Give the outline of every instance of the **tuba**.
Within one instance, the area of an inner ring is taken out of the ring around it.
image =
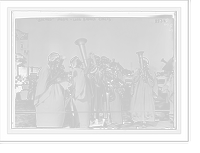
[[[75,44],[79,46],[81,53],[81,54],[83,61],[85,67],[86,67],[88,66],[87,61],[88,58],[90,58],[92,59],[92,63],[91,64],[89,73],[92,75],[96,73],[98,69],[96,65],[96,61],[93,53],[91,53],[90,52],[89,57],[87,55],[85,47],[85,43],[87,42],[87,39],[83,38],[79,38],[81,39],[77,39],[75,42]]]
[[[147,81],[147,68],[144,66],[147,66],[149,64],[149,60],[145,57],[143,56],[144,52],[142,51],[136,52],[137,56],[138,54],[139,62],[140,66],[143,79],[146,81]]]

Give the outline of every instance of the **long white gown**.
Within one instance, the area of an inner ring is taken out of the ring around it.
[[[156,77],[153,71],[149,70],[150,75],[153,77],[154,82],[150,81],[148,77],[148,83],[144,82],[142,77],[141,76],[136,84],[135,84],[133,97],[131,97],[130,104],[130,116],[134,122],[140,122],[155,121],[155,100],[158,96],[158,86]],[[136,73],[137,75],[137,72]]]
[[[76,121],[73,121],[75,125],[74,124],[74,128],[89,128],[90,121],[91,115],[91,99],[94,95],[92,89],[91,80],[85,75],[84,74],[84,70],[83,70],[80,68],[74,68],[72,72],[73,83],[75,88],[75,94],[72,99],[75,112],[75,116],[73,119]]]
[[[59,83],[55,83],[49,86],[49,88],[46,88],[47,82],[48,77],[50,72],[48,67],[44,67],[40,72],[38,81],[36,89],[35,101],[34,102],[36,110],[36,127],[51,127],[58,128],[63,127],[64,120],[65,116],[65,105],[66,107],[64,96],[64,90],[61,84]]]

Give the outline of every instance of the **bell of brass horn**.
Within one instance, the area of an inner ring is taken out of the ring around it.
[[[79,46],[81,53],[81,54],[83,61],[84,66],[87,67],[88,65],[87,61],[89,57],[91,59],[92,59],[90,67],[90,69],[89,73],[92,75],[94,75],[97,71],[98,69],[96,65],[96,61],[93,53],[90,53],[88,57],[87,54],[85,47],[85,43],[87,42],[87,39],[83,38],[79,38],[81,39],[77,39],[75,42],[75,44]]]
[[[87,55],[85,47],[85,43],[87,42],[87,39],[83,38],[81,38],[77,40],[76,39],[75,44],[78,45],[81,52],[81,54],[83,61],[85,67],[87,67],[88,63],[87,65]]]

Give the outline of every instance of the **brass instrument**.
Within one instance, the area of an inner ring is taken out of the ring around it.
[[[137,56],[138,54],[139,60],[141,71],[141,76],[143,77],[144,81],[147,81],[148,79],[147,65],[149,64],[149,60],[145,57],[143,56],[144,52],[142,51],[136,52]],[[147,63],[144,63],[145,62]]]
[[[87,42],[87,39],[83,38],[79,38],[81,39],[77,39],[75,42],[75,44],[79,46],[81,53],[81,54],[83,61],[85,67],[86,67],[88,66],[87,61],[88,58],[90,58],[92,59],[89,73],[92,75],[95,74],[98,69],[96,65],[96,61],[94,56],[95,55],[91,53],[90,52],[89,57],[87,55],[85,47],[85,43]]]
[[[87,69],[86,73],[87,71],[87,73],[90,72],[90,74],[95,73],[97,69],[97,64],[95,59],[95,55],[92,53],[90,53],[89,58],[86,51],[85,43],[87,42],[87,39],[83,38],[81,38],[77,40],[76,39],[75,44],[78,45],[80,50],[81,54],[85,69]],[[91,58],[93,63],[89,63],[91,62],[90,60]]]
[[[115,69],[105,65],[99,62],[98,64],[96,61],[96,59],[94,54],[92,53],[89,54],[89,56],[87,56],[85,46],[86,41],[87,43],[87,39],[83,38],[81,38],[77,40],[76,39],[75,44],[79,46],[83,60],[84,66],[86,67],[88,66],[87,61],[88,58],[92,59],[91,63],[90,68],[89,74],[93,75],[97,72],[98,68],[100,72],[101,71],[106,72],[107,76],[108,81],[109,80],[106,84],[106,86],[109,92],[109,98],[111,102],[115,97],[113,90],[110,86],[113,86],[120,95],[124,93],[124,90],[122,86],[120,86],[119,81],[120,80],[116,79],[118,72],[119,71]]]
[[[87,42],[87,39],[83,38],[81,38],[77,40],[76,39],[75,44],[79,46],[81,53],[81,54],[85,68],[87,68],[88,64],[87,61],[87,55],[85,47],[85,43]]]

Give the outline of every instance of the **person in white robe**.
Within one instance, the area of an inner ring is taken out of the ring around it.
[[[163,87],[162,86],[162,91],[163,93],[167,93],[167,95],[166,102],[169,103],[170,108],[169,111],[169,118],[171,122],[174,122],[174,76],[172,72],[167,78],[167,80]]]
[[[141,69],[137,69],[139,70],[135,72],[133,77],[133,81],[131,93],[131,97],[129,109],[131,120],[132,118],[132,123],[137,122],[142,122],[142,127],[146,127],[146,122],[154,122],[155,120],[155,100],[158,96],[158,85],[155,73],[150,69],[147,67],[149,63],[148,59],[144,58],[143,59],[144,71],[146,71],[146,78],[143,78]]]
[[[61,56],[57,53],[51,53],[48,58],[49,65],[43,67],[41,71],[39,73],[39,78],[37,82],[37,84],[35,98],[34,104],[36,109],[36,127],[49,128],[59,128],[63,127],[63,125],[65,117],[65,106],[66,106],[65,102],[64,93],[64,89],[62,85],[63,82],[61,81],[60,74],[63,71],[58,71],[52,72],[52,70],[50,64],[51,63],[55,62],[56,60],[60,61],[62,60]]]
[[[99,126],[100,114],[102,113],[98,112],[94,112],[97,111],[104,111],[103,114],[103,121],[102,125],[107,126],[106,121],[108,117],[106,110],[107,111],[106,91],[105,86],[103,82],[103,73],[104,72],[100,71],[100,57],[98,56],[94,56],[96,61],[96,65],[98,66],[93,66],[94,64],[92,66],[90,74],[91,74],[92,85],[93,89],[94,97],[92,99],[91,107],[91,111],[93,111],[91,121],[92,121],[91,126]]]
[[[84,70],[81,68],[82,62],[77,58],[79,57],[75,57],[71,59],[72,75],[72,86],[73,86],[72,90],[75,89],[75,92],[73,98],[72,96],[73,110],[75,111],[74,116],[70,116],[72,117],[72,123],[75,124],[71,127],[78,128],[89,128],[91,115],[91,97],[92,99],[94,95],[93,93],[91,81],[88,75],[89,70],[90,66],[90,60],[88,60],[88,65]]]

